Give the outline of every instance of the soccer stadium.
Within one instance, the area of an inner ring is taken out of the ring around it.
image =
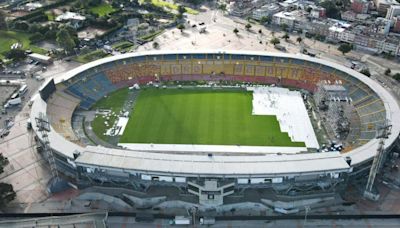
[[[184,52],[154,51],[113,56],[86,64],[45,82],[33,100],[30,118],[38,141],[52,152],[48,159],[61,176],[82,188],[93,186],[122,187],[145,193],[152,188],[168,189],[175,188],[183,200],[209,206],[216,206],[245,200],[246,192],[256,188],[260,198],[272,197],[283,201],[300,198],[310,198],[342,191],[350,181],[367,177],[374,157],[381,145],[378,138],[380,128],[390,124],[390,133],[383,143],[388,159],[393,148],[397,146],[400,129],[400,112],[399,105],[390,93],[373,80],[351,69],[322,59],[301,55],[240,51],[190,51]]]

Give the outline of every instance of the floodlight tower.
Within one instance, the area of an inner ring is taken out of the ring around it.
[[[36,124],[41,135],[42,136],[43,150],[46,154],[49,163],[53,181],[54,180],[57,180],[59,177],[55,160],[52,149],[51,149],[49,140],[48,136],[48,132],[50,132],[51,131],[49,122],[46,116],[41,112],[40,112],[38,117],[35,118]]]
[[[385,141],[391,133],[391,129],[392,125],[389,124],[387,119],[383,126],[378,128],[377,130],[377,134],[376,138],[379,139],[379,145],[371,167],[368,179],[364,193],[364,197],[375,201],[379,199],[379,193],[374,193],[373,191],[373,187],[375,182],[376,176],[379,172],[382,166],[386,154],[384,153],[386,152],[384,147],[385,143]]]

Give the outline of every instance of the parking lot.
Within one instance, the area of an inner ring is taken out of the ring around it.
[[[57,61],[46,67],[46,71],[40,70],[35,74],[41,77],[39,79],[29,76],[22,79],[17,75],[13,74],[5,76],[0,74],[0,80],[17,80],[27,85],[29,90],[24,94],[21,104],[6,109],[6,113],[0,114],[0,130],[6,127],[6,119],[12,120],[13,126],[6,137],[0,138],[0,152],[9,159],[10,164],[5,167],[4,172],[0,176],[0,181],[12,184],[17,194],[16,200],[9,206],[9,211],[28,211],[30,203],[44,201],[48,196],[47,189],[47,183],[50,177],[50,173],[48,165],[41,155],[38,154],[35,149],[35,142],[32,135],[27,129],[27,122],[30,110],[28,105],[26,105],[29,101],[33,94],[35,94],[44,80],[49,77],[56,76],[76,67],[80,64],[74,62]],[[28,69],[38,66],[43,67],[42,64],[33,65],[35,64],[24,63],[13,68],[13,70],[20,70],[24,72]],[[0,98],[3,102],[8,98],[7,94],[12,93],[11,88],[6,89],[0,88]],[[4,92],[9,90],[9,93]]]
[[[0,102],[1,104],[5,104],[6,102],[8,97],[9,97],[17,90],[18,86],[8,85],[0,85]]]

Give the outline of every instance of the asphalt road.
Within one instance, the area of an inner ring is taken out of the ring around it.
[[[251,228],[258,227],[378,227],[400,227],[400,219],[369,219],[347,220],[306,220],[302,219],[300,220],[279,220],[269,221],[265,220],[255,221],[254,220],[250,221],[215,221],[217,222],[209,227],[221,228],[234,227],[247,227]],[[135,227],[139,228],[156,227],[174,227],[169,224],[169,220],[156,220],[151,223],[135,223],[134,218],[128,217],[109,217],[107,221],[107,226],[111,228],[124,227]],[[206,227],[199,224],[194,225],[174,225],[177,227]]]

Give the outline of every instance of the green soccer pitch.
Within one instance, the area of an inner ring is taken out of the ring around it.
[[[304,142],[292,142],[287,133],[281,132],[276,116],[256,116],[252,115],[252,93],[244,91],[180,89],[148,89],[141,90],[124,133],[120,139],[119,143],[143,143],[166,144],[192,144],[215,145],[236,145],[259,146],[305,146]]]

